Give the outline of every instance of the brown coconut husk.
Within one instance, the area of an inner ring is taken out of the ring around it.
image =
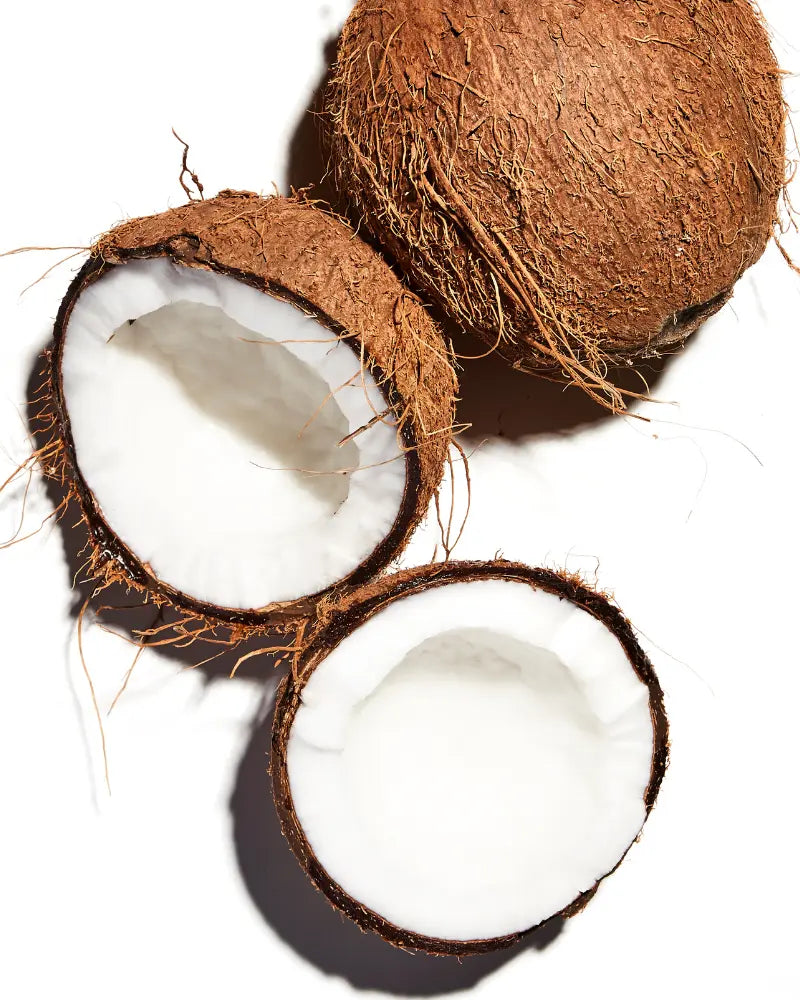
[[[612,409],[624,409],[623,394],[609,382],[608,367],[674,349],[727,301],[739,276],[761,256],[773,231],[786,172],[782,82],[763,19],[749,0],[630,0],[388,0],[380,4],[358,0],[342,34],[326,107],[332,168],[337,185],[372,234],[410,278],[457,322],[477,333],[519,369],[560,374]]]
[[[322,608],[320,622],[295,659],[292,673],[283,681],[278,692],[272,735],[270,766],[274,797],[284,836],[312,883],[324,894],[330,903],[366,931],[376,932],[393,946],[444,956],[468,956],[510,947],[538,928],[532,927],[512,935],[490,939],[465,941],[443,940],[412,933],[391,923],[352,897],[328,875],[310,846],[295,811],[287,771],[287,747],[294,719],[301,702],[303,689],[316,668],[342,640],[391,603],[402,598],[458,582],[492,579],[522,582],[576,604],[604,624],[619,641],[638,677],[648,688],[654,736],[651,775],[644,797],[647,817],[652,810],[668,764],[669,733],[662,689],[651,663],[635,637],[631,624],[607,597],[589,589],[576,575],[531,568],[519,563],[497,560],[490,562],[453,562],[405,570],[378,580],[344,597],[339,603]],[[594,895],[601,881],[620,865],[625,855],[615,867],[554,916],[569,917],[581,911]]]
[[[46,476],[58,482],[65,497],[62,510],[74,500],[87,533],[85,577],[96,582],[95,596],[113,584],[121,584],[147,602],[183,613],[180,620],[143,635],[150,646],[201,639],[232,644],[255,633],[297,631],[315,617],[317,605],[371,579],[396,557],[423,516],[441,480],[451,437],[457,382],[443,338],[418,299],[406,290],[377,252],[358,239],[346,223],[301,198],[261,197],[251,193],[226,190],[213,199],[196,201],[155,216],[127,221],[98,239],[89,259],[73,280],[57,314],[52,347],[47,350],[42,389],[37,396],[34,423],[39,437],[47,440],[32,458]],[[113,531],[83,478],[75,453],[61,378],[61,361],[66,329],[73,306],[84,289],[132,259],[167,257],[179,265],[227,274],[312,315],[349,345],[377,382],[398,425],[398,435],[406,466],[406,485],[400,511],[382,544],[349,576],[323,592],[255,609],[221,608],[198,601],[161,581]],[[292,653],[294,645],[274,648]]]

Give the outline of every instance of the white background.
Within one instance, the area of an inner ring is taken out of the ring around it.
[[[473,509],[458,555],[509,557],[582,571],[611,592],[640,630],[667,692],[673,739],[672,767],[642,841],[584,914],[509,954],[459,963],[405,955],[343,923],[304,882],[276,828],[265,769],[272,671],[257,661],[243,680],[214,679],[156,651],[141,657],[128,690],[106,723],[113,796],[104,791],[97,731],[76,647],[76,595],[65,550],[75,536],[54,527],[0,554],[0,923],[0,994],[17,1000],[78,994],[84,998],[346,996],[365,991],[417,996],[470,990],[475,997],[795,997],[799,997],[796,733],[800,687],[795,576],[799,557],[796,492],[800,284],[772,246],[726,307],[652,383],[661,404],[646,406],[652,422],[605,418],[579,397],[510,373],[495,361],[468,366],[461,419],[471,420]],[[4,10],[1,73],[3,155],[0,161],[0,248],[84,244],[119,220],[181,203],[174,126],[191,144],[191,162],[211,194],[223,187],[265,190],[314,179],[318,171],[306,109],[325,66],[324,45],[348,14],[348,0],[250,4],[82,3],[26,3]],[[0,482],[29,451],[24,415],[32,371],[77,258],[19,297],[65,251],[0,259]],[[132,658],[132,647],[87,622],[84,645],[101,704],[106,710]],[[800,70],[800,15],[788,0],[769,0],[764,5],[784,67]],[[24,482],[0,501],[0,539],[15,533]],[[24,526],[32,531],[52,508],[40,481],[33,479]],[[437,535],[431,524],[418,537],[405,561],[426,561]],[[798,84],[787,78],[787,94],[798,103]]]

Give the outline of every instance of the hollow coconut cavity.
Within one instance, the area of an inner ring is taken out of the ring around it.
[[[90,536],[90,571],[101,580],[119,581],[210,621],[257,626],[296,622],[335,589],[369,579],[397,554],[425,511],[441,477],[452,421],[455,381],[443,341],[418,300],[407,292],[380,258],[341,221],[302,201],[225,191],[216,198],[127,223],[104,236],[70,288],[57,318],[44,395],[44,413],[55,429],[47,464],[79,501]]]
[[[345,915],[397,946],[461,956],[508,946],[553,915],[573,915],[591,898],[601,880],[616,868],[639,833],[657,795],[667,762],[668,732],[661,688],[625,617],[604,598],[565,576],[506,562],[455,563],[404,572],[372,584],[333,610],[309,643],[278,696],[272,743],[273,790],[285,835],[312,881]]]
[[[458,323],[475,331],[519,368],[559,373],[614,409],[625,403],[607,377],[608,366],[655,354],[679,344],[727,301],[739,276],[761,256],[773,230],[786,171],[782,82],[762,17],[748,0],[684,0],[680,3],[552,0],[358,0],[344,28],[326,106],[332,164],[337,185],[372,234],[412,280]]]

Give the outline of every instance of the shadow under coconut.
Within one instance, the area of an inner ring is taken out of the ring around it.
[[[614,414],[595,402],[577,386],[550,381],[515,369],[496,353],[483,358],[459,360],[459,379],[460,387],[456,418],[457,426],[470,425],[462,432],[461,441],[473,445],[490,437],[514,441],[541,435],[564,434],[614,418]],[[671,361],[671,354],[639,362],[635,370],[626,368],[613,371],[610,379],[622,390],[656,397],[658,384]],[[460,355],[480,355],[487,346],[473,336],[459,332],[451,335],[456,349]]]
[[[400,996],[435,996],[468,989],[527,949],[544,950],[559,936],[566,921],[553,918],[512,949],[461,960],[404,952],[384,942],[378,935],[362,932],[356,925],[338,913],[307,879],[282,835],[273,802],[270,777],[267,772],[272,720],[272,711],[254,727],[250,743],[241,763],[230,802],[236,851],[241,874],[253,902],[277,935],[297,952],[327,975],[342,977],[357,989],[378,990]]]
[[[325,68],[311,94],[308,107],[302,114],[289,142],[285,175],[286,190],[300,190],[311,188],[310,197],[324,201],[331,205],[336,204],[338,197],[331,179],[328,174],[328,166],[322,134],[322,124],[319,117],[322,111],[324,96],[335,60],[338,38],[334,35],[324,42],[322,51]]]
[[[95,600],[91,600],[97,582],[86,578],[85,570],[88,553],[89,536],[76,501],[71,500],[56,524],[62,543],[70,579],[73,583],[73,598],[69,613],[76,622],[87,599],[100,625],[116,632],[129,641],[138,642],[140,631],[175,624],[186,616],[172,609],[158,609],[121,585],[115,584],[107,588]],[[268,637],[260,636],[228,648],[200,638],[187,647],[179,644],[158,645],[158,652],[186,668],[197,668],[207,681],[229,678],[234,666],[242,656],[271,644]],[[247,659],[236,672],[237,677],[264,680],[274,673],[274,658],[269,653]],[[29,403],[27,415],[28,427],[35,447],[40,448],[48,443],[48,436],[37,419],[39,409],[35,403]],[[27,383],[27,398],[32,401],[38,396],[43,381],[44,359],[41,354],[34,360]],[[47,479],[44,486],[54,510],[64,504],[68,490],[55,480]],[[137,651],[131,646],[131,656]]]

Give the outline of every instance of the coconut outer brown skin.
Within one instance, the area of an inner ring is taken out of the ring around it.
[[[48,356],[42,422],[52,426],[54,454],[48,454],[48,467],[78,502],[90,537],[88,574],[103,583],[120,583],[144,594],[148,600],[190,613],[213,628],[220,623],[230,626],[236,639],[253,630],[294,627],[313,616],[318,603],[372,578],[397,556],[424,515],[441,479],[451,434],[457,384],[444,341],[419,300],[406,289],[376,252],[356,237],[347,223],[300,198],[261,197],[252,193],[226,190],[213,199],[192,202],[161,214],[125,222],[98,240],[90,259],[74,279],[56,318],[53,346]],[[374,376],[399,423],[399,433],[406,451],[406,485],[398,517],[384,541],[352,574],[324,592],[256,609],[219,608],[196,600],[161,581],[112,530],[82,476],[74,448],[61,376],[61,362],[67,324],[74,304],[86,288],[129,260],[165,256],[178,264],[229,275],[313,315],[335,333],[342,336]]]
[[[343,30],[326,104],[331,163],[337,185],[372,234],[410,278],[454,320],[482,336],[518,369],[554,371],[617,407],[623,402],[606,380],[607,367],[674,348],[724,305],[740,275],[760,258],[771,235],[785,178],[785,112],[779,72],[763,19],[748,0],[384,0],[358,0]]]
[[[348,595],[335,606],[322,607],[319,626],[296,659],[291,675],[283,681],[278,691],[272,734],[270,765],[274,798],[284,836],[314,886],[325,895],[330,903],[366,931],[374,932],[398,948],[420,950],[433,955],[461,957],[512,947],[543,924],[499,938],[466,941],[431,938],[394,925],[352,897],[326,873],[307,840],[294,809],[287,769],[287,749],[292,726],[301,701],[303,689],[313,672],[342,640],[395,600],[453,583],[492,579],[521,582],[553,594],[580,607],[602,622],[620,642],[637,676],[648,688],[654,737],[651,775],[644,797],[647,818],[653,808],[669,759],[669,730],[661,686],[650,661],[639,644],[627,619],[606,597],[587,588],[578,577],[501,560],[489,562],[451,562],[410,569],[379,579]],[[622,863],[624,854],[615,867],[553,917],[570,917],[581,911],[596,893],[600,883]]]

